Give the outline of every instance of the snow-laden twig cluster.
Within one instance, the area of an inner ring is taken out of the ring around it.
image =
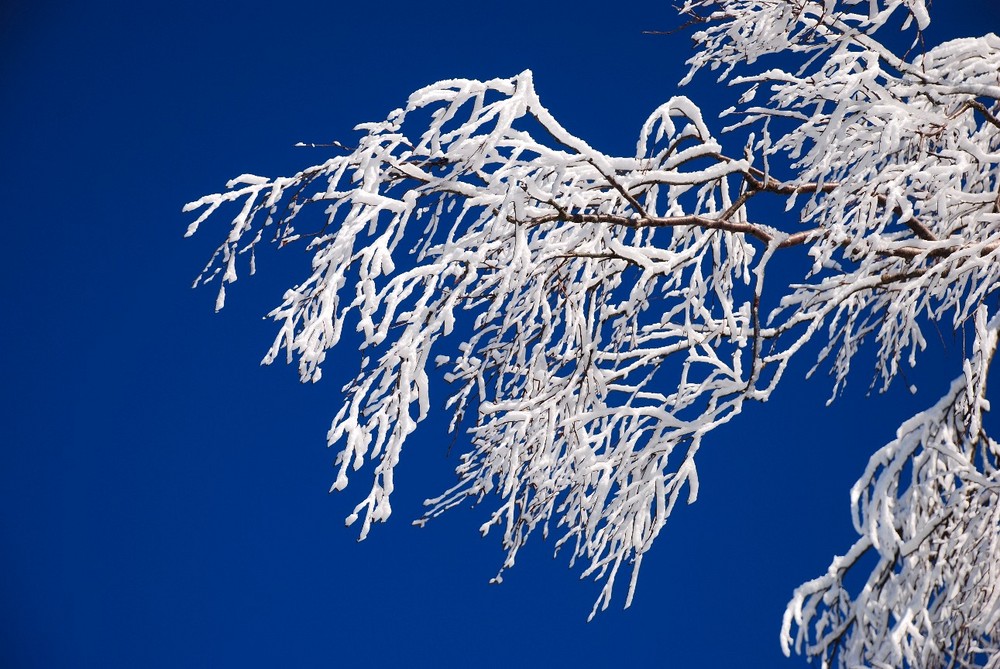
[[[993,35],[919,49],[929,19],[924,0],[688,0],[680,9],[699,25],[691,73],[709,67],[746,92],[730,113],[753,132],[736,154],[724,150],[693,101],[676,96],[654,112],[640,131],[635,156],[608,156],[567,132],[537,100],[530,73],[489,81],[447,80],[422,89],[383,122],[362,124],[359,145],[293,176],[274,179],[245,175],[187,207],[201,212],[188,234],[222,207],[237,205],[230,232],[198,281],[221,277],[218,308],[238,274],[240,253],[253,257],[265,234],[283,245],[302,243],[312,252],[312,271],[271,314],[280,330],[264,361],[297,360],[303,381],[318,381],[326,355],[349,326],[358,329],[366,355],[329,432],[329,444],[341,444],[335,489],[368,462],[375,462],[374,484],[347,522],[362,521],[361,535],[389,516],[394,471],[406,439],[430,410],[429,373],[445,367],[453,429],[467,431],[471,447],[461,458],[456,486],[428,502],[427,519],[466,500],[498,500],[482,530],[501,529],[509,567],[536,528],[606,583],[594,608],[606,607],[620,566],[632,562],[631,599],[639,564],[679,499],[694,500],[699,486],[694,457],[708,433],[738,414],[747,400],[766,401],[797,351],[820,334],[838,392],[863,341],[876,342],[876,372],[884,388],[922,348],[928,321],[962,325],[977,315],[976,348],[961,381],[936,407],[904,424],[898,441],[877,453],[857,490],[858,545],[823,578],[799,589],[786,617],[783,642],[812,655],[880,666],[920,666],[937,652],[960,663],[997,641],[989,612],[954,603],[993,586],[996,525],[979,511],[992,507],[992,442],[963,422],[985,410],[985,377],[996,339],[984,308],[1000,284],[1000,39]],[[795,284],[764,283],[770,258],[800,246],[812,257],[812,271]],[[869,545],[882,556],[870,588],[855,598],[846,592],[840,576]],[[785,198],[790,220],[780,229],[753,219],[757,199]],[[898,56],[875,35],[902,26],[915,31],[914,48]],[[970,583],[965,565],[926,562],[969,554],[973,543],[979,560],[993,560]],[[955,631],[945,613],[960,610],[969,629]],[[897,474],[908,466],[915,473],[905,492]],[[757,63],[783,53],[770,70]],[[762,298],[778,307],[762,315]]]
[[[864,474],[851,491],[853,520],[860,537],[844,556],[835,557],[826,574],[799,587],[786,612],[782,632],[783,647],[823,658],[822,666],[871,667],[961,667],[996,666],[999,658],[996,647],[1000,624],[1000,473],[997,469],[1000,445],[983,430],[983,413],[990,407],[984,396],[989,367],[996,350],[1000,320],[996,316],[988,323],[984,307],[975,316],[975,347],[962,375],[953,381],[950,391],[931,408],[918,414],[900,426],[896,438],[873,455]],[[855,595],[844,582],[871,552],[875,567]]]
[[[657,110],[641,131],[636,158],[610,158],[563,130],[537,101],[529,72],[510,80],[442,82],[413,94],[408,105],[381,124],[368,124],[358,149],[288,179],[240,178],[227,193],[204,198],[191,207],[206,207],[198,223],[229,199],[246,201],[233,231],[207,272],[224,272],[223,284],[235,280],[237,254],[252,251],[267,227],[275,227],[280,244],[299,238],[291,224],[305,205],[325,205],[326,225],[310,234],[314,274],[286,295],[284,304],[270,314],[281,326],[266,362],[283,352],[298,359],[302,380],[318,380],[326,351],[339,341],[347,319],[354,317],[369,353],[331,427],[330,444],[344,442],[335,489],[344,488],[351,472],[376,459],[375,485],[348,521],[362,520],[362,536],[389,515],[394,469],[405,439],[428,412],[428,367],[445,366],[456,390],[448,403],[457,429],[468,414],[473,449],[462,458],[457,486],[429,502],[428,518],[466,499],[497,493],[502,501],[482,530],[502,526],[509,567],[532,530],[554,524],[573,556],[591,561],[587,572],[608,576],[601,602],[606,606],[618,568],[628,558],[641,559],[687,485],[690,500],[698,493],[693,458],[703,435],[738,412],[753,379],[752,261],[757,254],[744,235],[722,232],[744,226],[742,208],[733,202],[727,177],[748,168],[748,162],[724,159],[691,101],[676,97]],[[452,332],[461,316],[467,321],[455,354],[432,356],[432,345]],[[415,224],[412,268],[396,272],[393,256]],[[431,109],[429,128],[411,141],[404,133],[411,117]],[[671,393],[654,380],[669,370],[684,377]],[[546,142],[517,127],[531,124]]]

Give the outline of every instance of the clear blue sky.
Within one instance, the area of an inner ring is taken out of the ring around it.
[[[213,315],[214,291],[190,291],[190,283],[223,233],[222,221],[188,241],[181,206],[243,172],[275,175],[322,159],[319,152],[292,148],[294,142],[348,139],[354,123],[381,118],[414,89],[440,78],[510,76],[530,66],[544,102],[567,127],[607,151],[628,151],[644,115],[672,94],[690,45],[685,37],[644,37],[640,32],[674,25],[668,2],[543,2],[337,3],[207,2],[10,2],[0,9],[0,191],[5,207],[0,269],[4,401],[0,406],[0,667],[538,666],[803,667],[802,659],[784,660],[777,645],[781,612],[794,587],[824,570],[831,556],[851,542],[847,492],[872,451],[890,439],[899,421],[933,402],[958,372],[954,348],[933,347],[910,378],[921,391],[865,398],[869,375],[861,368],[841,401],[825,409],[830,383],[821,375],[804,383],[805,359],[775,398],[719,432],[701,453],[702,493],[698,504],[677,511],[644,566],[635,604],[584,623],[598,586],[582,581],[541,541],[526,550],[501,587],[487,584],[502,559],[498,537],[478,538],[484,510],[456,510],[419,531],[408,523],[421,512],[420,501],[448,486],[457,460],[441,421],[428,421],[404,453],[392,520],[360,545],[343,522],[363,488],[328,496],[334,452],[325,449],[325,432],[338,400],[337,383],[300,386],[292,368],[257,366],[273,332],[260,318],[294,279],[297,257],[261,259],[259,277],[236,285],[222,314]],[[932,38],[1000,32],[1000,10],[994,0],[938,0]],[[716,101],[710,82],[702,79],[685,92],[696,99]],[[354,353],[332,355],[334,366],[354,367]]]

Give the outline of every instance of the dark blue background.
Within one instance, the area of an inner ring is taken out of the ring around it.
[[[508,2],[217,3],[7,2],[0,11],[0,196],[4,205],[0,263],[3,386],[0,489],[0,667],[444,666],[804,666],[802,659],[783,660],[778,645],[779,618],[794,586],[824,571],[831,556],[852,542],[847,493],[871,452],[891,438],[898,422],[935,401],[959,370],[955,340],[935,341],[908,380],[921,388],[913,397],[899,384],[886,395],[867,398],[864,361],[843,398],[827,409],[828,379],[801,380],[811,361],[802,359],[774,398],[718,432],[701,452],[702,499],[676,512],[644,566],[635,603],[584,622],[599,588],[551,557],[551,543],[534,542],[499,587],[486,584],[502,560],[498,537],[478,538],[483,509],[456,510],[421,530],[409,526],[424,499],[449,485],[457,461],[441,420],[428,421],[403,454],[392,520],[359,545],[341,522],[367,490],[362,476],[344,493],[328,497],[334,453],[324,448],[324,435],[338,400],[338,378],[302,387],[290,367],[257,367],[274,329],[259,319],[300,275],[301,256],[261,258],[259,276],[233,286],[223,314],[213,316],[214,290],[189,291],[191,281],[224,232],[222,219],[187,241],[181,206],[243,172],[276,175],[319,161],[323,151],[291,148],[295,142],[349,138],[354,123],[380,119],[416,88],[440,78],[510,76],[530,66],[543,100],[566,127],[605,151],[629,152],[644,116],[674,92],[690,47],[686,37],[641,36],[640,31],[677,25],[667,2]],[[1000,30],[1000,11],[994,0],[952,0],[936,8],[931,40]],[[714,108],[720,96],[705,76],[684,92]],[[333,353],[330,368],[355,368],[354,352]]]

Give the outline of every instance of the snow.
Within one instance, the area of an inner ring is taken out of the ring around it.
[[[383,121],[361,124],[358,146],[289,177],[270,179],[245,174],[183,208],[198,214],[187,235],[227,205],[238,205],[227,235],[197,283],[219,279],[218,309],[224,305],[226,285],[238,280],[239,257],[266,238],[309,250],[312,270],[269,315],[279,329],[263,361],[296,360],[302,381],[319,381],[328,350],[340,343],[345,326],[358,331],[366,356],[333,420],[327,440],[340,448],[334,490],[344,490],[353,471],[373,467],[372,485],[346,522],[361,521],[360,538],[390,516],[395,467],[410,436],[432,408],[428,366],[441,367],[451,386],[452,429],[469,429],[455,487],[431,499],[421,524],[458,504],[489,499],[494,506],[482,532],[500,531],[506,555],[497,582],[538,527],[557,531],[556,546],[604,584],[593,611],[608,607],[620,567],[633,567],[625,603],[632,602],[639,565],[681,498],[693,504],[700,489],[695,455],[716,427],[737,418],[747,401],[766,401],[809,341],[825,342],[817,364],[830,366],[835,398],[867,343],[884,390],[927,346],[922,327],[975,326],[973,351],[946,396],[899,427],[896,439],[875,453],[850,497],[858,539],[824,574],[797,589],[783,619],[782,646],[838,666],[968,666],[977,651],[1000,661],[1000,563],[995,496],[999,448],[982,430],[986,377],[997,343],[997,318],[987,310],[1000,283],[1000,122],[1000,40],[992,34],[898,56],[877,40],[879,30],[903,17],[917,31],[930,21],[925,0],[686,0],[680,11],[709,17],[699,27],[690,75],[705,67],[746,91],[734,112],[755,132],[733,150],[713,134],[695,101],[678,95],[655,110],[639,130],[635,156],[607,156],[561,126],[539,100],[530,70],[508,79],[441,81],[419,90]],[[814,266],[795,284],[768,280],[769,260],[801,245]],[[764,225],[754,217],[759,201],[787,199],[788,221]],[[868,553],[879,558],[861,590],[850,591],[844,581]],[[754,66],[758,59],[777,52],[796,62],[785,69]],[[310,233],[292,229],[305,209],[320,216]],[[761,317],[763,302],[779,307]]]

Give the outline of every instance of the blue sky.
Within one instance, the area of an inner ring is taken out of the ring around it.
[[[794,587],[819,573],[851,540],[847,492],[872,451],[890,439],[900,421],[936,400],[957,373],[956,346],[932,346],[910,378],[921,390],[913,397],[899,385],[881,397],[865,397],[869,376],[861,368],[842,399],[827,409],[828,379],[800,381],[810,362],[803,359],[773,400],[722,429],[701,453],[701,500],[676,512],[644,565],[635,604],[584,623],[599,587],[583,581],[541,541],[528,548],[500,587],[487,585],[502,558],[498,537],[478,538],[484,509],[458,509],[421,530],[410,526],[424,499],[449,485],[457,461],[441,421],[428,421],[404,453],[392,520],[360,545],[342,522],[364,490],[328,495],[334,454],[323,441],[338,400],[338,383],[301,386],[292,368],[258,366],[273,331],[261,318],[294,280],[295,258],[261,258],[259,276],[236,284],[221,315],[213,315],[214,291],[188,288],[223,233],[223,220],[187,241],[181,206],[241,173],[280,174],[322,159],[322,152],[291,148],[295,142],[347,139],[354,123],[381,118],[416,88],[441,78],[510,76],[530,66],[542,99],[565,126],[605,151],[629,151],[644,116],[674,92],[690,43],[683,37],[643,37],[641,30],[674,26],[669,3],[506,2],[372,3],[203,3],[181,0],[157,5],[139,2],[38,2],[0,8],[0,192],[6,208],[0,267],[3,307],[2,363],[7,389],[0,435],[0,665],[7,667],[446,666],[696,666],[803,667],[802,659],[784,660],[777,645],[781,612]],[[931,39],[1000,31],[1000,9],[994,0],[940,0]],[[719,96],[704,77],[684,92],[711,107]],[[335,368],[356,366],[355,353],[343,350],[330,357]]]

